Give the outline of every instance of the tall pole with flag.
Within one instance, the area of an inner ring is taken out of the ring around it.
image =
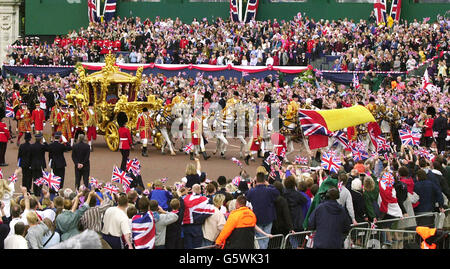
[[[99,20],[99,18],[98,13],[100,9],[99,8],[100,1],[98,0],[88,0],[88,14],[89,22],[91,23],[100,21]]]
[[[396,21],[398,21],[400,20],[401,6],[401,0],[393,0],[392,3],[390,12],[390,16]]]
[[[116,12],[117,0],[106,0],[104,7],[103,17],[106,22],[108,22],[115,16]]]
[[[374,8],[377,24],[387,23],[386,12],[386,0],[374,0]]]

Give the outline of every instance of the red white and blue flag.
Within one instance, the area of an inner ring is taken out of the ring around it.
[[[56,191],[56,192],[60,190],[61,177],[54,175],[53,172],[47,172],[43,171],[42,180],[43,178],[43,183],[47,185],[50,188]]]
[[[187,144],[183,149],[183,151],[189,154],[194,148],[194,145],[191,143]]]
[[[89,181],[89,184],[95,189],[99,187],[99,183],[97,179],[93,177],[91,177]]]
[[[111,194],[117,193],[119,192],[119,188],[113,184],[110,183],[106,183],[104,187],[102,188],[106,190],[105,191],[110,193]]]
[[[242,168],[242,162],[237,159],[238,158],[232,157],[231,159],[233,163],[234,163],[240,167]]]
[[[318,122],[318,120],[313,118],[306,114],[308,112],[301,110],[299,112],[299,119],[303,133],[304,136],[319,135],[331,136],[333,134],[332,132],[328,130],[326,126]]]
[[[255,20],[258,7],[259,1],[260,0],[248,0],[247,5],[247,7],[245,16],[244,20],[246,24],[247,23],[253,20]]]
[[[356,150],[358,151],[352,151],[352,155],[355,162],[362,160],[368,159],[369,157],[368,153],[364,151]]]
[[[18,178],[17,178],[16,174],[14,174],[8,178],[8,181],[12,183],[15,183],[16,182]]]
[[[324,152],[321,159],[321,167],[328,171],[337,173],[338,172],[341,165],[341,160],[336,156],[335,155],[328,152]]]
[[[114,182],[119,183],[128,187],[129,187],[131,183],[133,180],[131,177],[127,176],[127,172],[120,170],[116,165],[113,170],[112,177],[111,181]]]
[[[376,152],[383,151],[392,151],[391,145],[390,144],[384,137],[380,136],[379,135],[376,139],[378,148],[378,151]]]
[[[127,172],[130,172],[134,174],[135,176],[140,175],[141,171],[140,168],[141,168],[139,160],[137,158],[131,159],[133,160],[128,159],[127,162],[126,166]]]
[[[237,0],[230,0],[230,17],[233,22],[239,22],[239,15],[237,3]]]
[[[155,224],[155,220],[152,211],[148,211],[144,213],[139,213],[135,215],[132,219],[131,227],[132,233],[132,238],[136,249],[154,249],[156,231]]]
[[[232,179],[232,184],[236,185],[234,186],[239,186],[239,185],[242,180],[243,179],[239,176],[237,176]]]
[[[107,22],[109,21],[115,16],[116,12],[117,1],[115,0],[106,0],[106,2],[104,6],[104,10],[103,15],[105,21]]]
[[[401,141],[403,145],[411,145],[409,146],[419,145],[420,143],[421,134],[417,132],[414,132],[410,130],[406,130],[402,129],[403,130],[399,130],[399,134]]]
[[[379,194],[378,201],[380,212],[383,212],[395,217],[402,217],[402,212],[397,200],[394,185],[394,176],[390,172],[385,172],[379,181]]]
[[[14,110],[10,103],[8,101],[6,102],[5,117],[10,118],[14,118],[15,114]]]
[[[392,0],[391,11],[390,10],[390,15],[394,20],[398,21],[400,20],[401,6],[401,0]]]
[[[101,21],[99,19],[97,7],[98,7],[99,0],[88,0],[88,12],[89,22],[97,22]]]
[[[300,164],[307,165],[308,163],[308,158],[306,157],[297,156],[296,155],[294,163],[295,162],[296,164]]]
[[[347,133],[344,132],[340,130],[340,131],[335,132],[333,133],[333,137],[334,137],[336,141],[333,145],[337,144],[338,143],[342,145],[345,149],[350,149],[350,146],[348,138]]]
[[[386,13],[386,0],[374,0],[374,8],[376,19],[377,24],[385,23],[387,22]]]
[[[183,202],[184,200],[185,209],[182,224],[203,224],[204,220],[215,212],[215,206],[209,203],[209,199],[205,196],[194,194],[189,194],[184,197]]]

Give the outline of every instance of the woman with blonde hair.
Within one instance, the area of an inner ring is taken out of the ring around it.
[[[221,208],[225,200],[225,195],[221,194],[216,194],[213,199],[214,209],[214,214],[207,218],[202,226],[203,236],[203,246],[208,246],[213,245],[217,237],[220,233],[224,226],[226,222],[225,215],[221,212]]]
[[[13,199],[14,189],[14,184],[13,182],[7,183],[9,182],[5,179],[0,179],[0,200],[4,205],[4,209],[5,215],[8,219],[10,217],[10,213],[11,199]]]
[[[201,172],[201,167],[200,162],[198,158],[195,158],[196,166],[192,163],[187,164],[186,169],[186,176],[181,179],[181,180],[185,185],[186,188],[190,188],[195,184],[200,184],[205,181],[206,177],[205,173]]]

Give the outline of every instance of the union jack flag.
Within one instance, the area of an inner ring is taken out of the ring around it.
[[[235,22],[239,22],[239,17],[237,4],[237,0],[230,0],[230,16],[232,21]]]
[[[110,21],[115,15],[116,11],[116,0],[106,0],[106,2],[104,6],[104,10],[103,15],[106,22]]]
[[[334,145],[338,143],[342,145],[345,149],[350,149],[350,146],[348,138],[345,132],[341,131],[336,131],[338,132],[334,132],[332,136],[335,138],[337,143],[332,144]]]
[[[34,181],[34,185],[35,184],[38,186],[42,186],[44,184],[45,180],[41,177],[39,178],[38,178]]]
[[[242,168],[242,164],[241,161],[240,162],[237,158],[233,157],[231,159],[233,162],[234,163],[238,165],[238,166]]]
[[[267,162],[267,163],[271,164],[275,164],[279,167],[281,167],[282,163],[281,161],[275,153],[271,152],[270,153],[266,160]]]
[[[131,183],[133,180],[131,177],[127,176],[126,172],[121,170],[116,166],[115,166],[113,170],[112,177],[111,181],[114,182],[121,183],[119,184],[125,185],[129,187]]]
[[[183,149],[183,151],[189,154],[193,149],[194,147],[195,146],[191,143],[187,144]]]
[[[392,149],[390,143],[384,138],[380,136],[379,135],[376,139],[379,151],[391,151]]]
[[[387,19],[386,18],[386,0],[375,0],[374,2],[374,6],[375,14],[377,22],[375,23],[379,24],[382,23],[386,23]]]
[[[136,249],[154,249],[156,231],[155,226],[155,222],[153,214],[151,211],[148,211],[144,213],[139,213],[135,215],[132,219],[131,227],[132,231],[132,236],[134,244]]]
[[[299,156],[297,156],[296,155],[295,160],[294,162],[298,164],[302,164],[307,165],[308,163],[308,158]]]
[[[56,176],[52,173],[54,172],[47,172],[43,171],[43,174],[42,179],[44,180],[44,184],[56,191],[59,191],[60,188],[61,178],[62,177]]]
[[[247,8],[244,20],[245,22],[246,23],[247,23],[255,19],[256,17],[257,10],[259,2],[259,0],[248,0],[247,4]]]
[[[130,172],[134,174],[135,176],[140,175],[141,170],[140,169],[140,163],[137,158],[131,159],[133,160],[128,159],[127,162],[126,166],[127,172]]]
[[[14,110],[13,108],[9,102],[6,102],[5,117],[10,118],[14,118],[15,112],[14,114]]]
[[[232,184],[236,185],[234,186],[239,186],[240,181],[241,183],[242,178],[239,176],[237,176],[232,179]]]
[[[204,220],[215,212],[215,208],[214,205],[209,203],[209,199],[205,196],[194,194],[189,194],[184,197],[183,202],[184,200],[185,209],[182,224],[196,224],[203,223]]]
[[[160,180],[164,185],[168,180],[168,178],[166,177],[162,178]]]
[[[394,20],[398,21],[400,20],[401,6],[401,0],[393,0],[392,3],[391,8],[390,15]]]
[[[89,182],[91,186],[95,189],[99,187],[99,183],[97,179],[93,177],[90,177],[90,178]]]
[[[355,162],[362,160],[368,159],[369,157],[367,152],[363,151],[352,151],[353,158]]]
[[[111,194],[115,193],[119,193],[119,188],[113,184],[109,183],[106,183],[104,187],[102,188],[106,190],[105,191],[110,193]]]
[[[399,133],[401,141],[403,145],[409,145],[413,146],[415,145],[419,145],[420,143],[421,134],[417,132],[414,132],[410,130],[406,130],[402,129],[404,130],[399,130]]]
[[[326,170],[337,173],[338,172],[341,165],[341,162],[339,158],[338,157],[327,152],[324,152],[321,159],[321,167],[322,167]]]
[[[382,175],[382,177],[380,181],[385,186],[391,188],[393,187],[395,181],[393,176],[392,173],[386,172]]]
[[[280,157],[285,158],[286,156],[286,149],[283,147],[280,153]]]
[[[92,22],[99,22],[99,18],[98,13],[99,12],[97,9],[99,1],[100,0],[88,0],[88,13],[89,21]]]
[[[331,136],[332,132],[328,130],[325,126],[316,122],[310,117],[304,113],[300,111],[299,112],[299,118],[302,130],[304,135],[307,136],[316,135],[314,134],[320,135]]]
[[[14,183],[16,182],[18,178],[17,178],[16,174],[14,174],[8,178],[8,181]]]

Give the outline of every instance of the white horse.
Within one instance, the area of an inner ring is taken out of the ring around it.
[[[168,115],[165,113],[163,109],[161,109],[156,113],[155,122],[155,126],[159,131],[163,137],[164,139],[164,143],[162,144],[161,151],[162,154],[165,154],[165,149],[168,145],[170,152],[172,156],[176,155],[174,149],[171,132],[168,131],[170,128],[172,122],[172,118]]]

